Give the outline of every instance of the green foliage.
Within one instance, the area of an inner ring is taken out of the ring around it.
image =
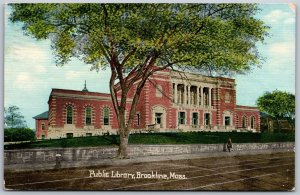
[[[228,138],[230,137],[234,143],[255,143],[278,142],[295,142],[295,133],[250,133],[228,132],[187,132],[185,133],[162,133],[140,134],[134,134],[130,135],[129,140],[129,144],[211,144],[226,143]],[[4,149],[31,148],[56,147],[86,147],[109,146],[116,146],[120,143],[118,141],[119,136],[115,135],[106,135],[104,136],[82,137],[73,138],[69,139],[66,138],[53,140],[47,140],[11,145],[6,145]]]
[[[265,92],[262,96],[258,98],[257,102],[258,108],[259,106],[260,111],[265,112],[276,120],[285,119],[287,119],[294,127],[295,119],[295,95],[290,93],[276,90],[272,92]]]
[[[9,129],[4,129],[4,141],[7,142],[27,141],[33,141],[35,138],[35,134],[31,129],[25,128],[7,128]]]
[[[23,128],[27,127],[26,122],[24,119],[24,116],[21,114],[20,109],[19,107],[15,106],[11,106],[7,108],[4,108],[4,122],[5,128]]]
[[[77,57],[92,65],[95,70],[112,63],[114,59],[126,69],[142,65],[150,57],[155,57],[159,66],[175,64],[179,67],[191,67],[220,74],[239,73],[250,70],[253,65],[257,65],[260,59],[254,43],[264,40],[268,27],[261,21],[253,17],[259,11],[256,4],[91,4],[10,4],[13,11],[10,18],[11,22],[22,22],[24,31],[38,39],[51,39],[53,49],[56,55],[57,64],[63,65],[72,57]]]

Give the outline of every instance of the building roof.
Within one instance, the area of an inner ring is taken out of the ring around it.
[[[32,118],[37,119],[48,119],[48,111],[46,111],[42,113]]]
[[[52,90],[50,96],[55,93],[73,94],[80,95],[98,96],[111,97],[110,93],[106,93],[92,92],[89,91],[87,92],[80,90],[82,91],[76,90],[64,89],[52,88]]]

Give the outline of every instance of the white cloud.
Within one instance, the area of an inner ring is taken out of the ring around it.
[[[282,22],[285,24],[295,24],[295,18],[288,18]]]
[[[267,22],[276,23],[283,23],[281,22],[285,23],[290,24],[295,22],[295,14],[291,12],[287,12],[277,9],[279,10],[274,10],[272,11],[268,14],[264,16],[264,18]]]
[[[16,60],[21,61],[38,62],[42,62],[51,60],[51,56],[50,56],[48,51],[44,50],[40,47],[33,44],[34,45],[18,45],[14,44],[14,46],[10,48],[8,47],[8,51],[9,51],[8,55],[13,56]]]
[[[279,42],[271,44],[270,43],[269,49],[269,53],[273,56],[277,57],[290,58],[294,56],[295,56],[295,43],[290,41],[286,42]]]
[[[46,73],[47,70],[46,69],[45,65],[39,64],[34,66],[34,71],[39,74]]]
[[[73,80],[82,76],[82,73],[78,71],[76,71],[70,70],[72,71],[67,71],[65,74],[65,78],[68,80]]]
[[[26,90],[30,90],[34,89],[36,84],[37,84],[36,80],[34,79],[30,73],[26,72],[23,72],[19,73],[16,77],[16,79],[14,83],[15,87],[16,88],[20,90],[20,89],[23,90],[23,89]]]
[[[264,70],[270,74],[277,75],[277,77],[285,73],[292,73],[291,76],[295,71],[295,43],[291,41],[282,41],[284,42],[279,42],[271,44],[266,48],[267,50],[267,57],[265,65],[263,65]]]

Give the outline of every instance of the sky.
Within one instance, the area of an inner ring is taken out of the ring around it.
[[[28,126],[33,129],[35,128],[35,122],[33,117],[49,109],[47,102],[52,88],[82,90],[84,86],[84,82],[86,79],[88,91],[109,93],[109,70],[101,71],[90,71],[90,66],[78,60],[74,59],[62,67],[56,67],[49,40],[38,41],[31,37],[25,35],[21,28],[21,24],[8,22],[8,17],[11,11],[7,6],[5,10],[4,65],[4,106],[7,107],[14,105],[18,106],[21,112],[24,116]],[[255,16],[264,21],[266,25],[270,26],[270,37],[266,38],[263,44],[256,44],[260,53],[265,59],[260,68],[253,69],[251,73],[235,76],[236,82],[236,90],[237,104],[242,105],[255,106],[257,98],[267,91],[280,90],[286,91],[295,94],[295,12],[292,5],[284,4],[261,4],[261,12]]]

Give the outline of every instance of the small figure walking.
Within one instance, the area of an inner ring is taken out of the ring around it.
[[[230,137],[227,142],[227,148],[229,152],[231,152],[232,146],[232,142]]]

